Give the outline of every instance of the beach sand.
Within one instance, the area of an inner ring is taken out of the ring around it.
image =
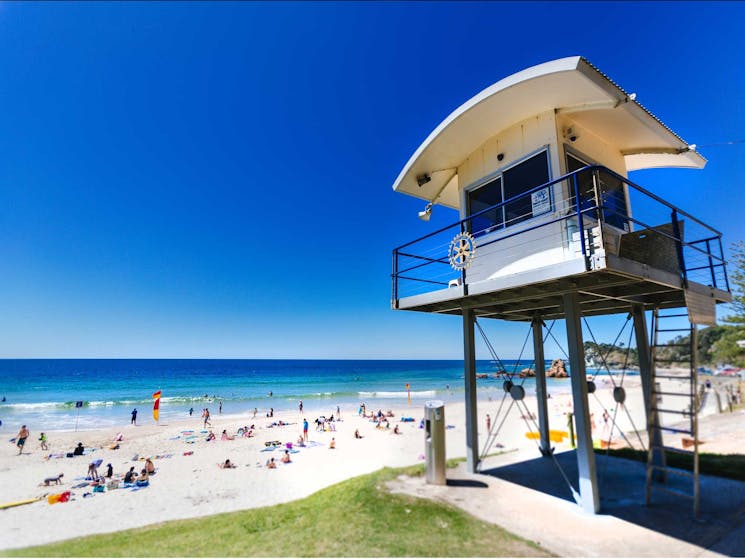
[[[40,451],[38,426],[30,425],[31,433],[24,454],[17,455],[17,446],[5,442],[0,448],[0,504],[72,490],[72,501],[50,505],[46,499],[0,512],[0,549],[23,547],[91,534],[111,532],[170,520],[196,517],[282,503],[305,497],[327,486],[387,466],[395,467],[423,463],[424,435],[418,424],[423,415],[422,405],[403,403],[392,410],[396,417],[390,419],[390,430],[378,430],[370,420],[358,416],[357,407],[342,408],[342,420],[334,423],[336,431],[316,432],[313,420],[320,415],[330,415],[335,409],[307,409],[303,416],[296,412],[276,412],[274,417],[243,415],[212,415],[212,430],[219,439],[207,443],[199,415],[162,425],[134,426],[126,424],[119,429],[78,432],[48,432],[50,450]],[[141,470],[144,457],[153,457],[157,472],[146,489],[117,489],[82,497],[91,487],[72,488],[84,481],[89,461],[102,459],[101,474],[111,462],[115,474],[124,474],[132,465]],[[532,423],[513,406],[497,440],[503,448],[492,447],[491,452],[516,448],[533,448],[538,456],[537,442],[525,436]],[[465,456],[465,412],[463,402],[446,405],[445,422],[453,427],[446,430],[446,449],[448,458]],[[292,462],[270,470],[263,465],[271,457],[280,460],[283,450],[264,452],[266,441],[296,442],[302,431],[302,417],[308,418],[310,446],[291,454]],[[643,409],[638,377],[625,379],[631,419],[621,410],[616,417],[623,430],[631,430],[631,421],[643,429]],[[610,428],[603,425],[603,407],[613,407],[612,388],[605,377],[590,400],[596,426],[595,439],[606,438]],[[567,430],[566,412],[571,411],[571,394],[558,394],[548,400],[551,429]],[[485,417],[488,412],[496,423],[501,398],[479,400],[478,411],[481,449],[486,441]],[[46,458],[50,453],[71,452],[78,441],[96,450],[89,455],[70,458]],[[256,424],[256,437],[219,440],[223,428],[233,435],[240,426]],[[39,486],[43,479],[65,473],[61,486]],[[124,435],[119,450],[109,449],[118,431]],[[229,459],[239,467],[223,470],[216,465]],[[555,443],[557,450],[570,449],[568,439]],[[526,397],[527,408],[535,413],[535,398]],[[712,441],[710,446],[720,451],[728,445]],[[413,423],[398,422],[403,415],[416,418]],[[280,420],[291,424],[283,427],[268,427]],[[328,448],[332,437],[336,439],[336,449]],[[391,433],[398,424],[402,435]],[[364,438],[354,439],[356,428]],[[196,438],[186,439],[191,428]],[[506,399],[503,414],[511,400]]]

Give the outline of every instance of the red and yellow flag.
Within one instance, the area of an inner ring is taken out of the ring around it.
[[[157,421],[159,420],[159,406],[161,395],[161,390],[156,391],[158,392],[153,393],[152,398],[154,399],[153,414],[154,419]]]

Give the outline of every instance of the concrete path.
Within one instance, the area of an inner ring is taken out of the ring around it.
[[[698,519],[693,517],[691,500],[655,492],[652,506],[644,506],[645,465],[635,461],[598,456],[597,464],[602,508],[599,515],[587,515],[573,501],[570,490],[551,459],[538,456],[535,450],[508,453],[488,458],[483,463],[482,474],[467,474],[464,464],[448,472],[448,486],[426,485],[424,478],[401,477],[390,484],[392,491],[450,503],[485,521],[499,525],[512,532],[537,543],[556,555],[581,557],[682,557],[745,556],[745,483],[701,475],[701,513]],[[573,451],[557,454],[557,460],[575,488],[577,477],[576,456]]]

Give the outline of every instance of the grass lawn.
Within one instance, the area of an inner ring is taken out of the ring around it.
[[[701,475],[709,475],[741,481],[745,481],[745,454],[721,454],[699,453],[699,470]],[[647,462],[647,451],[625,448],[611,449],[609,453],[612,456]],[[692,470],[693,458],[690,456],[672,453],[666,453],[667,464],[672,467],[683,469]],[[596,449],[596,453],[605,454],[607,450]]]
[[[401,469],[386,469],[336,484],[299,501],[268,507],[187,520],[175,521],[109,534],[84,537],[53,544],[3,552],[8,556],[62,557],[69,556],[130,557],[153,556],[258,556],[293,557],[312,556],[351,557],[388,556],[448,557],[549,556],[545,550],[494,525],[485,523],[451,506],[406,496],[390,494],[384,487],[386,482],[401,474],[422,475],[423,466]]]

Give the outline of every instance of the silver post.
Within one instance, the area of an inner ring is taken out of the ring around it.
[[[532,323],[533,335],[537,406],[540,436],[540,448],[541,452],[544,456],[548,456],[551,452],[549,429],[549,422],[547,404],[547,394],[545,364],[543,341],[543,331],[542,327],[543,323],[539,316],[535,316]]]
[[[478,450],[477,405],[477,397],[475,351],[474,320],[474,313],[472,309],[463,309],[464,368],[466,428],[466,466],[468,472],[476,473],[479,459]]]
[[[577,437],[577,455],[579,475],[580,504],[585,511],[592,514],[600,512],[600,504],[596,467],[591,430],[583,342],[581,324],[581,317],[577,293],[568,293],[563,296],[571,374],[571,381]]]

